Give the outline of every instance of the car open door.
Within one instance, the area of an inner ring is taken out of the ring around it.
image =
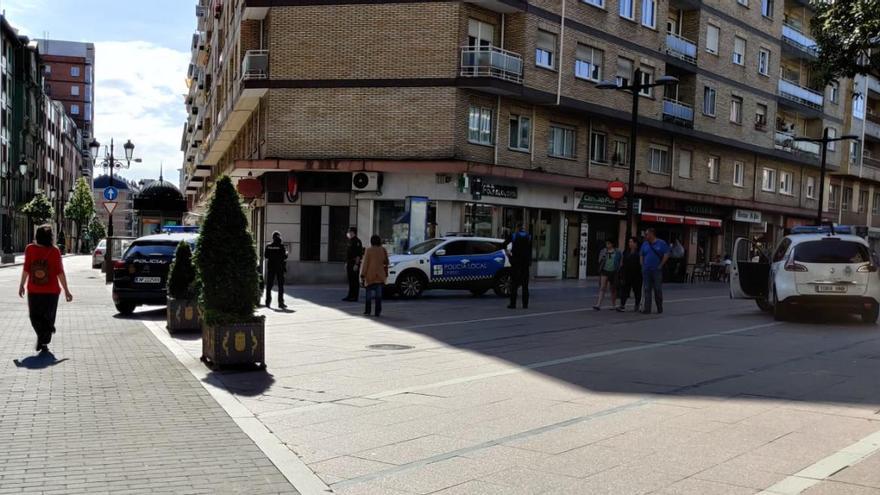
[[[760,299],[765,300],[767,296],[768,280],[770,272],[770,261],[766,253],[754,242],[745,238],[737,238],[735,242],[729,283],[731,299]]]

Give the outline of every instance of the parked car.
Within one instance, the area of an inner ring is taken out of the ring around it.
[[[107,239],[102,239],[95,248],[92,255],[92,268],[100,268],[104,261],[105,252],[107,243]]]
[[[166,233],[142,237],[133,241],[124,252],[122,259],[114,262],[112,296],[115,305],[120,314],[129,315],[140,305],[166,305],[166,287],[168,272],[178,244],[182,241],[190,243],[192,249],[195,249],[197,233]]]
[[[786,320],[793,314],[833,309],[858,314],[865,323],[876,323],[880,314],[880,274],[866,240],[856,235],[816,234],[792,234],[783,238],[772,253],[763,253],[748,239],[740,238],[735,241],[733,264],[729,283],[731,297],[755,299],[761,309],[773,312],[775,319]]]
[[[451,236],[428,240],[413,247],[405,254],[390,256],[389,276],[387,282],[388,290],[406,298],[420,297],[424,290],[435,289],[469,290],[475,295],[481,295],[491,289],[499,296],[509,296],[512,282],[509,262],[502,239]]]

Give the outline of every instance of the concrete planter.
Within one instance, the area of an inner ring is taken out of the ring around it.
[[[176,299],[169,297],[167,299],[167,328],[171,334],[178,331],[192,331],[201,330],[201,318],[199,309],[196,300],[192,299]]]
[[[201,359],[211,368],[236,367],[254,367],[265,368],[265,351],[264,346],[265,322],[262,318],[258,321],[247,323],[242,323],[213,326],[205,324],[202,329],[203,354]]]

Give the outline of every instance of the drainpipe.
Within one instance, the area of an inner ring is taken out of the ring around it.
[[[494,155],[493,164],[498,165],[498,156],[499,140],[500,128],[501,106],[501,97],[502,96],[498,95],[496,101],[496,123],[495,136]]]
[[[670,167],[670,189],[675,190],[675,172],[674,167],[675,159],[674,161],[676,146],[676,141],[674,133],[671,137],[670,160],[671,160]]]
[[[557,91],[556,100],[556,105],[559,106],[561,102],[562,67],[561,63],[564,46],[566,4],[566,0],[561,0],[562,7],[561,8],[561,19],[559,39],[559,56],[557,57],[558,65],[557,69],[558,71]]]
[[[532,104],[532,109],[530,125],[531,127],[529,148],[530,150],[530,167],[534,168],[535,153],[534,149],[535,149],[534,143],[535,137],[535,133],[536,111],[536,107]]]

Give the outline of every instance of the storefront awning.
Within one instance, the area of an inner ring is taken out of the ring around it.
[[[707,218],[697,217],[685,217],[685,223],[689,225],[706,226],[706,227],[721,228],[722,226],[722,220],[718,219]]]
[[[665,214],[661,213],[643,212],[641,216],[642,221],[649,222],[672,224],[682,224],[720,228],[722,227],[722,220],[718,219]]]

